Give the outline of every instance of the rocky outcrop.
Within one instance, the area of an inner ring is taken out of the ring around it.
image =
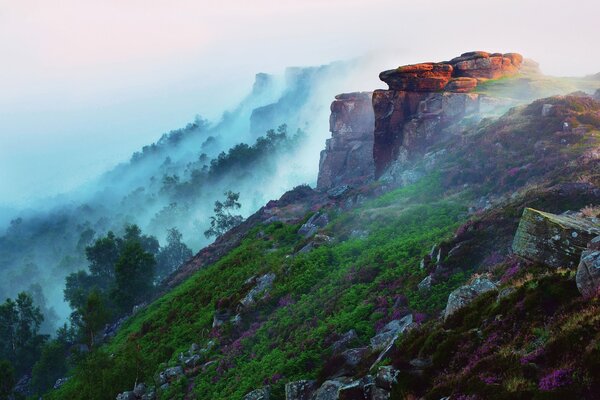
[[[512,246],[514,253],[528,260],[541,263],[556,268],[562,267],[575,268],[579,263],[582,253],[592,239],[600,234],[600,226],[588,219],[566,214],[559,215],[543,212],[530,208],[526,208],[523,213]]]
[[[462,286],[450,293],[444,314],[444,318],[447,318],[455,312],[469,304],[480,295],[488,291],[497,290],[497,286],[487,278],[483,277],[478,277],[470,284]]]
[[[517,53],[498,54],[477,51],[466,53],[447,62],[415,64],[401,67],[380,73],[380,79],[389,85],[389,90],[376,90],[373,94],[373,106],[375,117],[373,152],[375,177],[380,178],[393,162],[407,163],[415,156],[424,155],[429,146],[439,142],[452,135],[448,127],[454,123],[459,122],[463,117],[494,109],[497,105],[478,94],[472,93],[482,81],[514,75],[518,73],[523,63],[523,57]]]
[[[596,250],[584,250],[581,256],[581,259],[576,272],[576,282],[578,290],[583,296],[588,297],[594,296],[598,294],[600,290],[600,251]]]
[[[298,381],[290,382],[285,385],[285,400],[311,400],[314,392],[317,388],[317,383],[313,380],[302,380]]]
[[[373,177],[374,167],[372,155],[373,147],[374,116],[370,92],[339,94],[331,105],[330,126],[332,137],[326,141],[326,149],[321,152],[317,185],[317,189],[329,189],[345,183],[351,183],[355,181],[364,181]]]

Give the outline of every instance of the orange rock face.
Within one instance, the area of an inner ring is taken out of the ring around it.
[[[379,177],[399,156],[406,157],[426,147],[431,140],[439,140],[443,135],[445,127],[464,116],[477,111],[479,107],[479,95],[468,93],[476,90],[479,80],[496,79],[517,74],[520,69],[534,68],[517,53],[490,53],[481,51],[467,52],[447,62],[408,65],[382,72],[379,78],[389,85],[389,90],[378,90],[373,93],[373,108],[375,116],[373,155],[375,166],[375,176]]]
[[[476,78],[462,77],[457,78],[453,78],[448,84],[445,88],[446,91],[458,93],[465,93],[473,91],[477,86],[478,82]]]
[[[425,63],[412,65],[403,66],[393,70],[385,71],[380,74],[380,79],[388,84],[391,90],[399,90],[419,92],[430,92],[443,90],[453,74],[453,66],[443,63]]]
[[[515,53],[508,53],[503,55],[498,53],[492,54],[481,52],[470,52],[462,55],[450,61],[454,68],[454,77],[468,77],[480,79],[497,79],[506,76],[510,76],[516,74],[523,61],[523,57],[519,54]]]

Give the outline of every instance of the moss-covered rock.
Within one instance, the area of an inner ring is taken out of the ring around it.
[[[592,239],[600,234],[600,226],[586,219],[568,215],[558,215],[544,212],[527,207],[524,211],[512,245],[513,251],[518,255],[529,260],[542,263],[552,267],[566,267],[573,268],[578,265],[581,254]]]

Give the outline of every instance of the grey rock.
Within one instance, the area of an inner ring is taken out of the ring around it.
[[[351,367],[355,367],[361,364],[361,363],[371,352],[368,347],[349,349],[345,351],[341,354],[346,364]]]
[[[335,187],[327,191],[327,195],[332,199],[336,199],[340,198],[350,191],[351,187],[348,185],[342,185]]]
[[[344,386],[343,382],[339,380],[326,380],[316,391],[313,400],[339,400],[339,392],[340,388]]]
[[[307,253],[318,247],[331,243],[334,239],[326,235],[318,234],[314,236],[313,240],[306,245],[300,250],[297,252],[301,254]]]
[[[255,285],[246,295],[240,302],[243,308],[248,307],[254,304],[265,295],[272,286],[276,276],[274,273],[268,273],[256,279]]]
[[[212,326],[213,328],[218,327],[229,321],[231,318],[231,311],[227,309],[217,309],[213,317],[213,322]]]
[[[499,301],[509,296],[516,291],[516,288],[510,286],[500,290],[497,297],[497,301]]]
[[[418,285],[418,290],[423,292],[428,291],[431,289],[432,281],[432,277],[433,276],[429,275],[423,279]]]
[[[58,389],[64,385],[70,378],[71,377],[66,377],[62,378],[58,378],[53,387],[54,390]]]
[[[350,343],[358,338],[358,336],[355,330],[351,329],[342,335],[337,341],[332,344],[331,348],[333,353],[335,354],[340,352],[346,349],[349,343]]]
[[[147,393],[147,388],[145,384],[144,383],[140,383],[136,385],[133,391],[134,395],[138,397],[140,397]]]
[[[371,393],[374,386],[374,382],[373,378],[369,374],[361,379],[353,381],[344,385],[339,389],[338,396],[339,400],[359,400],[368,399],[371,397]]]
[[[195,343],[191,343],[189,351],[190,355],[193,354],[197,353],[200,349],[199,345]]]
[[[313,235],[321,228],[325,227],[329,223],[329,219],[327,214],[323,213],[316,213],[304,224],[301,227],[298,231],[298,234],[304,237],[309,237]]]
[[[377,387],[382,388],[387,390],[391,390],[392,385],[396,384],[399,374],[398,370],[390,366],[383,366],[378,369],[375,379],[375,383]]]
[[[183,367],[179,366],[175,366],[175,367],[168,368],[165,370],[159,373],[159,375],[158,380],[160,385],[177,380],[178,379],[184,375]]]
[[[270,391],[271,393],[270,387],[266,386],[266,387],[261,388],[253,391],[249,393],[244,396],[243,400],[269,400],[270,396]]]
[[[521,257],[553,267],[576,268],[581,258],[581,254],[591,240],[600,235],[600,226],[587,219],[570,215],[558,215],[544,212],[526,207],[523,213],[512,246],[514,252]]]
[[[398,336],[400,334],[407,330],[413,323],[413,318],[412,314],[408,314],[399,320],[394,320],[390,322],[376,335],[370,339],[370,343],[371,347],[374,351],[379,351],[385,349],[389,344],[389,343],[394,341]]]
[[[316,381],[312,380],[299,380],[301,381],[290,382],[285,385],[285,400],[311,400],[312,397],[317,388]]]
[[[583,296],[590,297],[598,294],[600,287],[600,251],[587,250],[582,253],[580,262],[577,269],[576,276],[576,282],[578,290]]]
[[[488,279],[484,277],[477,277],[471,284],[462,286],[450,293],[444,315],[444,318],[447,318],[456,311],[464,307],[470,303],[481,294],[493,290],[497,290],[496,285]]]
[[[136,400],[136,397],[133,391],[127,391],[122,393],[121,393],[116,396],[116,400]]]

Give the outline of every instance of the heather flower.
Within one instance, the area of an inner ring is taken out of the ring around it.
[[[539,389],[543,391],[552,391],[559,388],[572,384],[572,369],[557,369],[542,378],[539,383]]]
[[[424,322],[426,320],[427,316],[426,314],[422,313],[414,313],[413,316],[413,321],[418,324],[420,324]]]
[[[523,365],[536,362],[537,359],[544,354],[545,351],[543,347],[540,347],[532,352],[522,357],[521,356],[520,363]]]

